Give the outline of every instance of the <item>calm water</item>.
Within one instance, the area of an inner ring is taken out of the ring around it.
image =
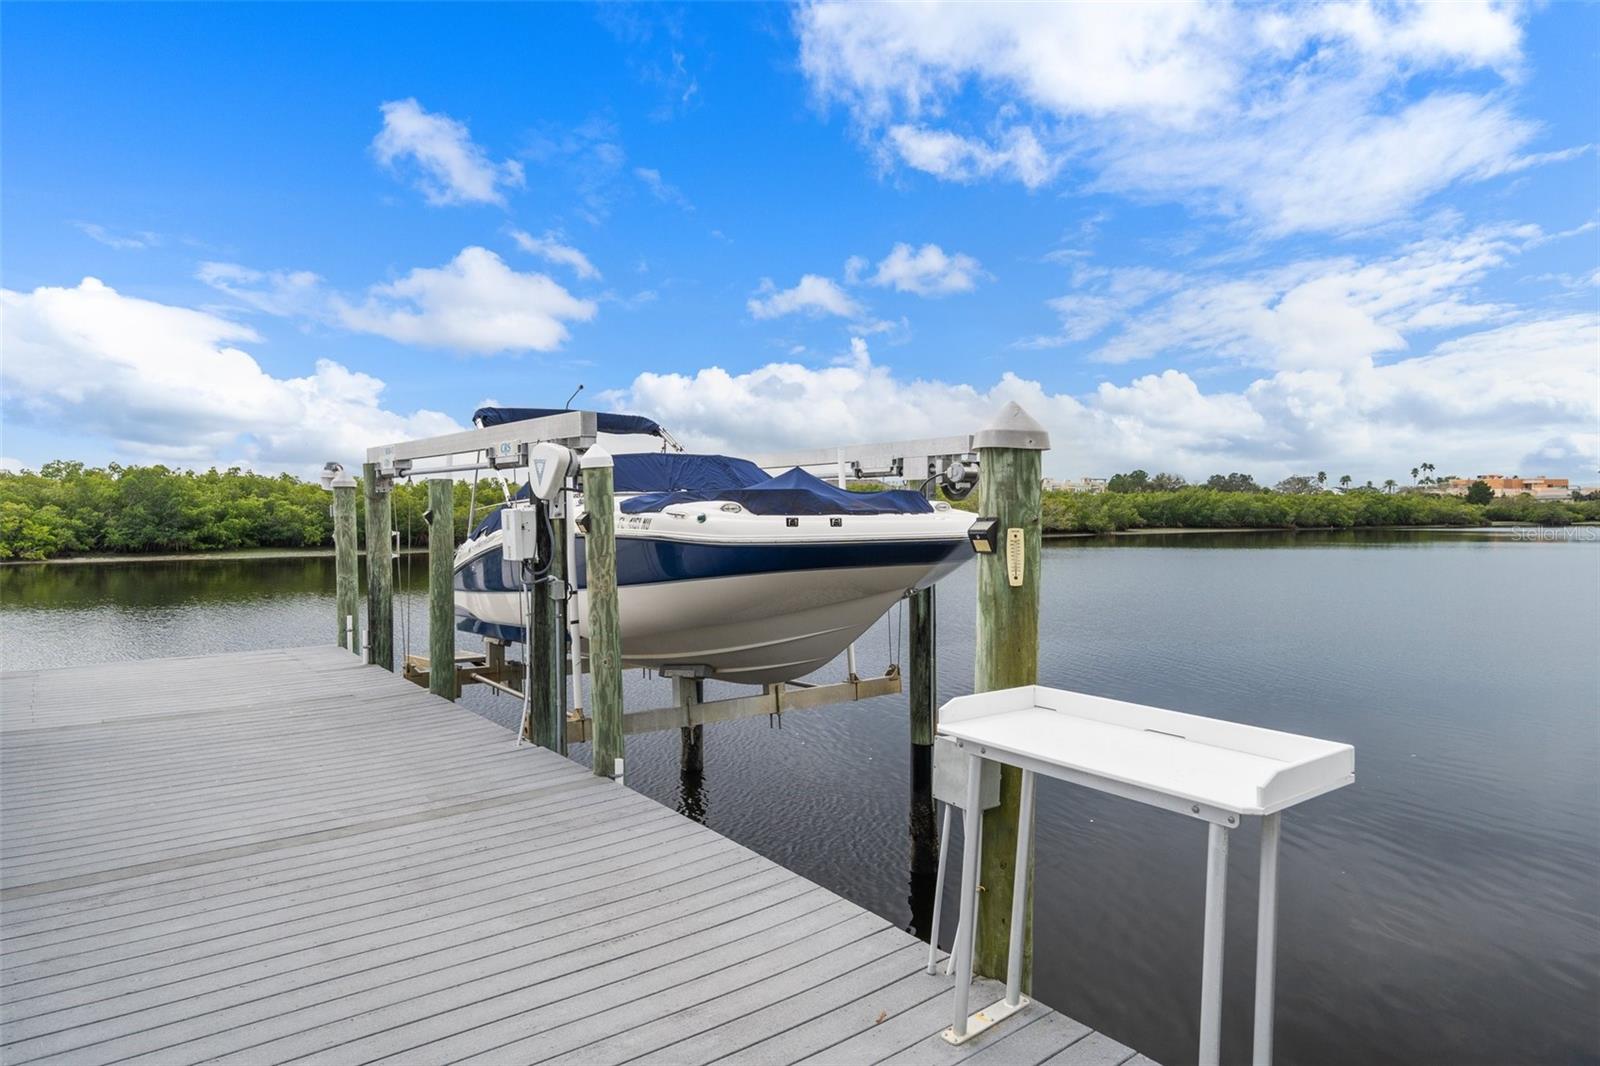
[[[1056,543],[1045,548],[1041,682],[1354,743],[1357,785],[1299,808],[1284,821],[1277,1049],[1281,1062],[1600,1062],[1600,539],[1592,528],[1553,540],[1521,540],[1515,532],[1169,536]],[[905,704],[899,697],[787,715],[778,729],[759,719],[708,728],[703,780],[681,778],[675,732],[628,739],[629,784],[911,929],[925,930],[932,892],[928,818],[912,804]],[[1042,999],[1170,1064],[1192,1059],[1196,1042],[1205,830],[1197,823],[1041,781],[1037,856],[1036,989]],[[0,569],[0,646],[6,668],[332,641],[331,559]],[[1224,1058],[1248,1056],[1257,838],[1253,824],[1233,834]],[[939,587],[940,698],[970,691],[974,572],[969,566]],[[886,623],[860,642],[862,671],[879,669],[895,651],[897,627]],[[424,604],[410,593],[400,607],[413,651],[426,652]],[[473,689],[465,705],[506,724],[516,719],[513,703]],[[628,678],[631,707],[666,702],[664,685]]]

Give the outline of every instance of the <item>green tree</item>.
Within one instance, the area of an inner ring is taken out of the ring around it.
[[[1128,473],[1113,475],[1107,482],[1106,491],[1114,493],[1131,493],[1148,491],[1150,484],[1150,476],[1144,469],[1136,469]]]
[[[1213,475],[1206,481],[1206,487],[1221,492],[1259,492],[1263,490],[1255,481],[1251,475],[1237,472],[1233,472],[1226,475],[1218,474]]]
[[[1180,475],[1164,472],[1159,472],[1150,479],[1148,491],[1157,492],[1172,492],[1186,487],[1187,481]]]
[[[1397,486],[1397,482],[1393,478],[1384,480],[1383,487],[1387,493],[1392,493]]]
[[[1319,484],[1316,479],[1310,476],[1297,475],[1282,479],[1274,486],[1274,490],[1279,493],[1295,495],[1302,495],[1315,493],[1319,491]]]
[[[1347,474],[1340,476],[1339,483],[1341,489],[1348,490],[1353,480],[1351,476]]]
[[[1494,493],[1490,485],[1482,479],[1473,481],[1468,487],[1466,494],[1466,501],[1471,504],[1482,505],[1491,503],[1494,499]]]
[[[1327,481],[1328,476],[1326,471],[1321,471],[1319,470],[1316,475],[1316,481],[1319,488],[1320,489],[1324,487]]]

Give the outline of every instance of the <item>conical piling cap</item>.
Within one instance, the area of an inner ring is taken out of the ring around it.
[[[1034,450],[1048,450],[1050,445],[1048,433],[1043,426],[1029,415],[1020,405],[1013,401],[1006,404],[989,426],[974,434],[973,443],[974,449],[1003,448]]]
[[[600,445],[596,444],[587,449],[583,455],[580,465],[581,469],[606,468],[614,467],[614,460],[610,453]]]

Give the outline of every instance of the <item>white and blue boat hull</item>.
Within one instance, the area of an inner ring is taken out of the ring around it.
[[[619,515],[617,562],[622,653],[625,665],[643,667],[700,667],[717,679],[759,684],[787,681],[809,674],[837,656],[910,590],[934,583],[961,565],[972,553],[965,534],[971,516],[946,510],[934,514],[851,516],[837,527],[816,516],[790,527],[785,518],[727,511],[714,504],[673,508],[645,519]],[[463,628],[520,642],[525,598],[502,559],[497,530],[463,544],[456,561],[456,604]],[[582,537],[578,538],[575,604],[580,638],[589,634]]]

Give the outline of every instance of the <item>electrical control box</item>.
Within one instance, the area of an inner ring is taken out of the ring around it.
[[[537,558],[538,516],[536,508],[528,504],[509,506],[502,511],[501,522],[503,533],[503,558],[509,562],[532,561]]]

